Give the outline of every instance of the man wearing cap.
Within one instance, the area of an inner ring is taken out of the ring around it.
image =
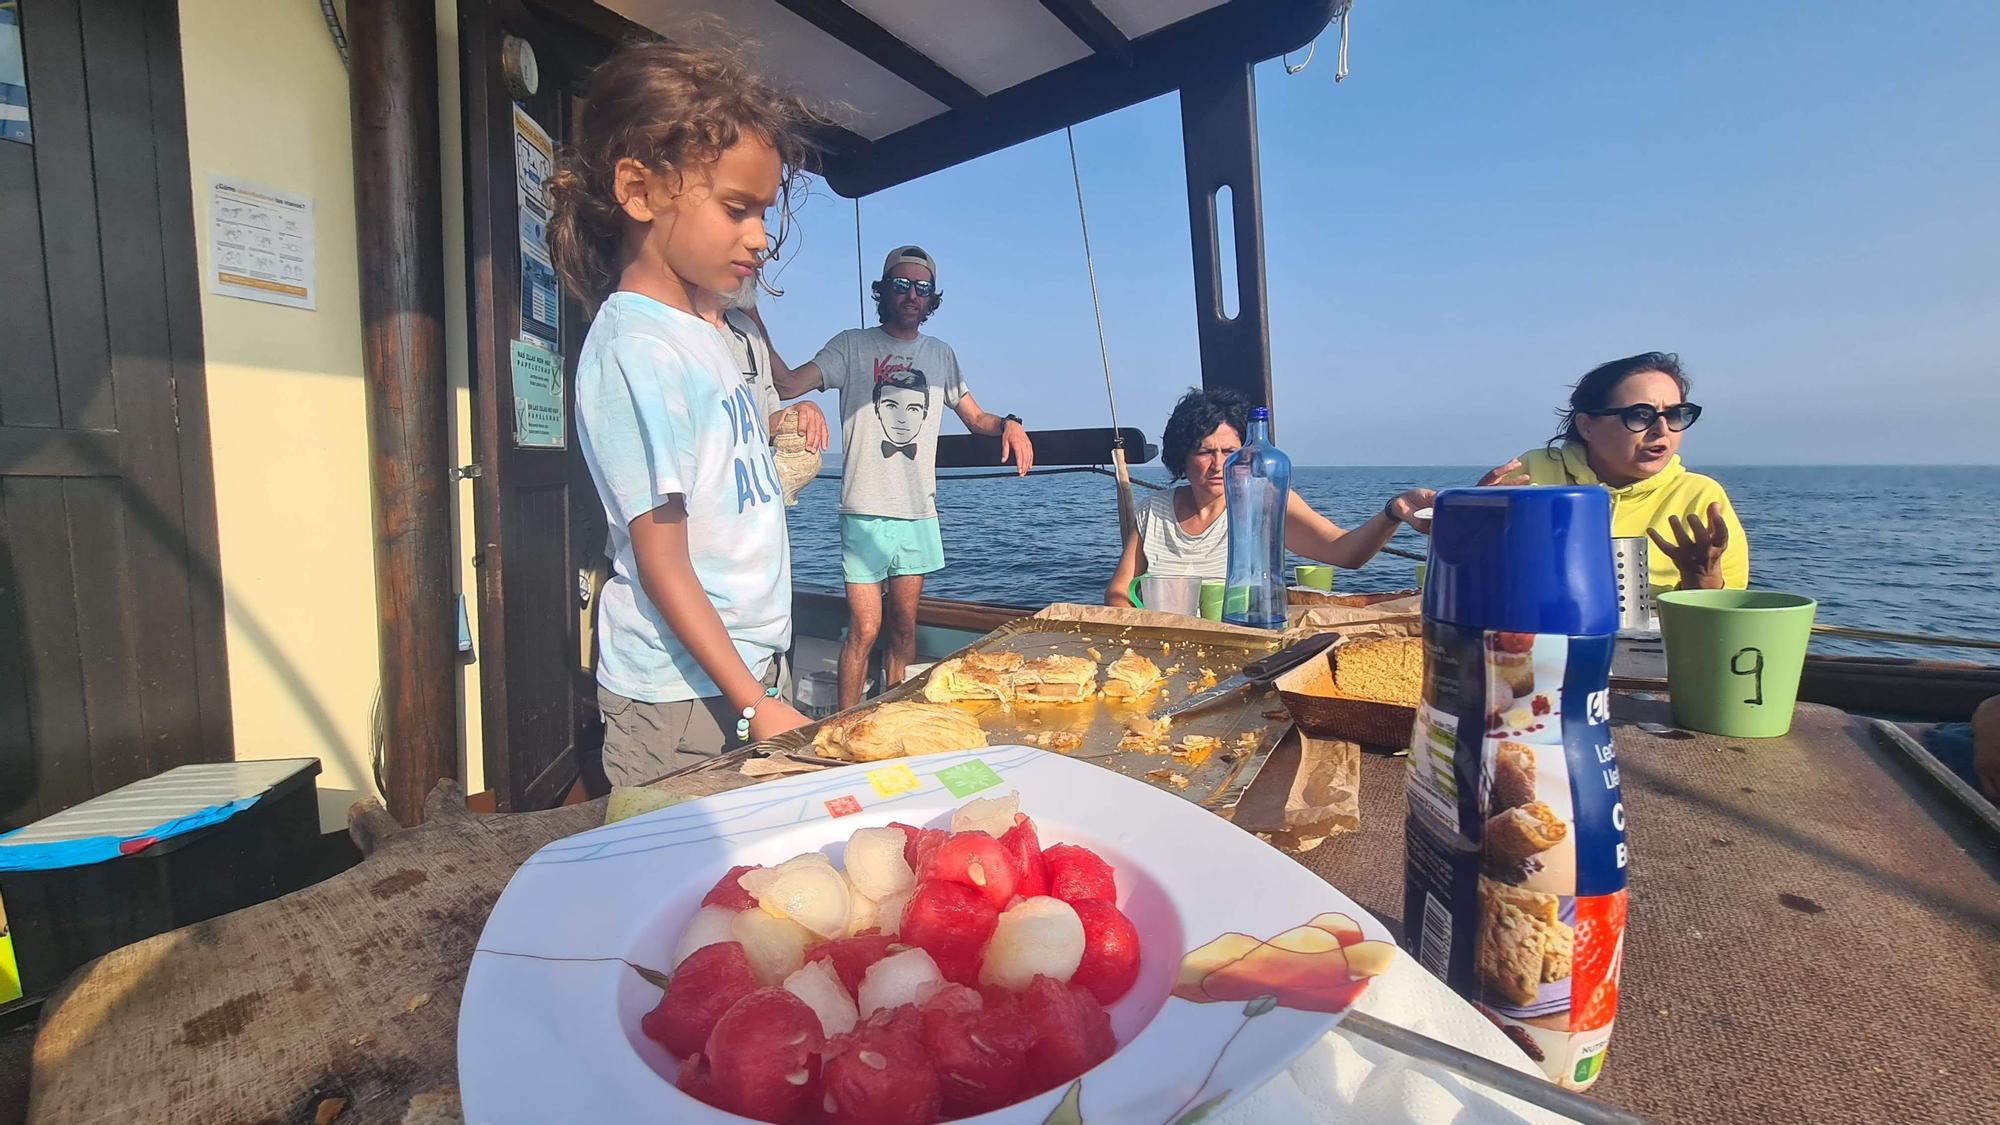
[[[886,632],[885,673],[889,684],[899,683],[915,653],[916,611],[926,574],[942,569],[944,560],[935,504],[936,451],[944,408],[952,409],[971,432],[1001,438],[1001,463],[1012,463],[1023,476],[1033,465],[1033,449],[1019,416],[988,414],[973,400],[950,345],[918,330],[942,303],[936,263],[924,249],[910,244],[891,251],[873,288],[880,326],[840,332],[809,363],[793,369],[771,352],[774,385],[784,400],[822,388],[840,391],[843,473],[840,511],[843,567],[851,622],[838,669],[841,708],[859,703],[876,638]]]

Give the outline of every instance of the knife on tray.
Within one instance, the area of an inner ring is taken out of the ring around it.
[[[1174,718],[1218,704],[1253,686],[1260,688],[1268,687],[1277,678],[1321,654],[1339,640],[1340,633],[1325,631],[1244,665],[1242,671],[1163,710],[1157,717],[1163,719]]]

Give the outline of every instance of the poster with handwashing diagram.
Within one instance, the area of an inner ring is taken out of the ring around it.
[[[518,104],[513,107],[520,259],[520,337],[550,349],[560,350],[560,298],[547,237],[549,206],[544,184],[554,172],[555,152],[550,135]]]

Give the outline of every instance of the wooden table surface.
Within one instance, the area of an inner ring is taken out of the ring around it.
[[[1619,699],[1616,734],[1631,825],[1633,899],[1621,1013],[1599,1097],[1650,1116],[1680,1120],[2000,1120],[1993,1051],[2000,1042],[2000,863],[1952,829],[1922,789],[1900,781],[1862,722],[1827,708],[1802,706],[1792,735],[1749,743],[1651,727],[1668,721],[1662,703]],[[118,950],[81,970],[51,999],[34,1052],[30,1122],[457,1121],[456,1026],[465,970],[489,910],[517,866],[543,844],[601,823],[603,801],[538,813],[472,817],[452,787],[440,787],[423,827],[400,832],[378,811],[357,822],[365,862],[313,888]],[[1397,928],[1401,895],[1403,759],[1364,755],[1362,830],[1332,840],[1302,860]],[[748,781],[730,770],[660,784],[689,795],[723,791]]]

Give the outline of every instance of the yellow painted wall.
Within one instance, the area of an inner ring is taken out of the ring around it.
[[[317,5],[301,0],[181,0],[181,32],[195,215],[205,272],[209,175],[218,173],[313,197],[317,309],[297,310],[201,292],[236,755],[240,758],[319,756],[322,825],[339,827],[352,800],[373,793],[370,729],[378,679],[367,431],[364,406],[348,79]],[[466,373],[463,231],[454,3],[438,0],[439,15],[448,311],[446,339],[454,409],[454,465],[471,461]],[[478,665],[464,667],[459,717],[462,776],[469,792],[485,788],[479,752]],[[457,549],[461,589],[472,590],[470,484],[460,484]]]

